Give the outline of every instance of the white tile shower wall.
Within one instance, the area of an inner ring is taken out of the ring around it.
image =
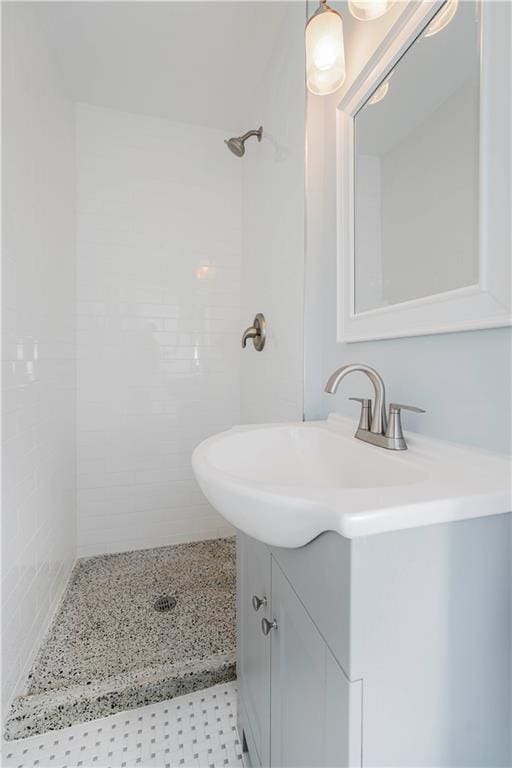
[[[75,377],[74,329],[75,307],[74,220],[74,108],[61,95],[59,75],[54,68],[35,5],[30,3],[3,3],[3,195],[2,398],[3,402],[2,577],[3,713],[14,694],[19,693],[36,649],[58,602],[75,557]]]
[[[78,551],[84,555],[164,545],[224,535],[233,532],[203,498],[191,472],[190,454],[200,440],[239,422],[239,331],[241,224],[241,163],[233,163],[219,131],[85,105],[77,105],[77,213],[78,383],[77,406],[78,448]]]
[[[266,68],[259,88],[252,96],[248,127],[263,125],[262,144],[250,143],[243,159],[243,218],[242,305],[241,328],[250,325],[256,312],[263,312],[268,324],[267,344],[261,353],[255,351],[251,342],[242,354],[241,389],[241,419],[244,423],[301,420],[303,411],[303,290],[304,268],[304,167],[305,111],[304,58],[303,36],[305,19],[305,3],[290,2],[277,38],[278,44]]]

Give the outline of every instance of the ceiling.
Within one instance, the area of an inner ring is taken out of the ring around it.
[[[42,2],[37,4],[52,47],[56,52],[70,97],[77,101],[204,126],[242,131],[248,129],[243,120],[246,108],[276,45],[291,2],[205,2],[201,1],[129,2],[107,1],[98,2]]]

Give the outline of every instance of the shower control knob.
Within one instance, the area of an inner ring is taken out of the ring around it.
[[[252,339],[256,351],[262,351],[265,345],[266,337],[266,319],[262,313],[257,313],[254,319],[253,325],[248,327],[244,332],[242,336],[242,348],[246,349],[248,339]]]
[[[277,622],[275,619],[271,622],[269,621],[265,618],[263,618],[261,622],[262,631],[265,636],[269,635],[269,634],[272,629],[277,630],[278,627]]]
[[[253,595],[252,600],[252,604],[254,611],[258,611],[259,610],[261,606],[266,606],[267,604],[267,599],[268,598],[264,597],[261,598],[256,595]]]

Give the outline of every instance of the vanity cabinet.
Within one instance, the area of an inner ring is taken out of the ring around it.
[[[237,538],[237,612],[238,618],[237,647],[238,651],[237,666],[239,705],[238,709],[239,733],[245,740],[254,764],[270,765],[270,641],[261,631],[261,618],[270,616],[271,574],[271,555],[267,547],[259,542],[240,534]],[[253,599],[261,600],[262,604],[255,610]]]
[[[360,764],[361,740],[361,703],[362,691],[360,681],[350,682],[276,559],[280,551],[286,560],[286,550],[274,550],[240,533],[237,538],[238,585],[238,675],[239,697],[238,725],[240,735],[253,766],[278,766],[294,768],[321,766],[344,766]],[[262,619],[270,623],[278,616],[277,626],[264,633]],[[294,565],[290,565],[290,571],[294,574]]]
[[[360,763],[361,709],[361,688],[359,683],[350,683],[282,570],[273,557],[272,562],[272,613],[279,618],[276,631],[271,630],[271,765],[293,768],[310,768],[314,766],[346,766]]]
[[[512,666],[512,514],[384,533],[350,540],[329,531],[298,549],[273,548],[239,533],[237,538],[238,574],[238,729],[251,766],[326,768],[357,766],[508,766],[512,764],[512,719],[511,698]],[[271,626],[275,619],[276,626],[263,634],[262,618]],[[267,601],[253,604],[253,596]]]

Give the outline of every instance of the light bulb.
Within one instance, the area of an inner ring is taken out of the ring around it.
[[[340,15],[323,3],[307,24],[305,34],[307,86],[310,91],[317,95],[326,95],[334,92],[341,86],[345,79],[345,64],[343,30],[343,23]]]
[[[390,9],[393,4],[393,0],[349,0],[348,5],[351,13],[357,20],[373,20],[382,16]]]
[[[321,70],[325,70],[330,68],[335,64],[338,53],[337,48],[337,42],[334,36],[326,36],[318,41],[312,53],[313,61],[314,66]]]
[[[448,0],[428,26],[424,33],[424,37],[430,37],[436,34],[445,28],[451,21],[455,15],[458,5],[458,0]]]

